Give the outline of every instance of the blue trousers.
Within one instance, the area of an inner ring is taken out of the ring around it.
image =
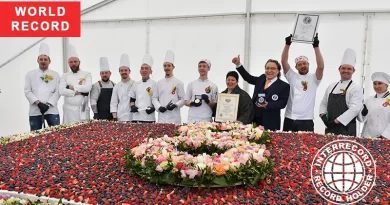
[[[29,117],[30,129],[32,131],[42,129],[43,120],[42,115],[40,116],[31,116]],[[44,117],[46,121],[49,126],[55,126],[60,124],[60,117],[57,113],[57,115],[53,114],[46,114],[48,115],[44,115]]]

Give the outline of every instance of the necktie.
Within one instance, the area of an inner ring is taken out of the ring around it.
[[[270,81],[271,80],[266,80],[266,85],[265,83],[264,89],[267,89],[269,87]]]

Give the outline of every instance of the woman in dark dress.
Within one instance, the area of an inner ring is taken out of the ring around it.
[[[254,107],[251,98],[248,93],[240,88],[238,84],[239,76],[237,72],[235,71],[231,71],[227,73],[226,78],[226,82],[227,88],[221,93],[234,94],[239,94],[239,101],[238,106],[237,121],[241,122],[244,124],[251,124],[254,116]]]

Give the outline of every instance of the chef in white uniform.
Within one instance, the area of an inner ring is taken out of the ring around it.
[[[91,90],[92,86],[92,77],[90,73],[85,71],[80,70],[80,61],[77,54],[76,50],[73,45],[69,45],[68,56],[68,62],[71,72],[68,72],[62,75],[60,82],[59,89],[60,94],[64,97],[63,114],[64,113],[63,123],[68,124],[80,122],[90,119],[90,111],[88,103],[89,99],[88,95]]]
[[[155,116],[155,109],[152,103],[152,96],[155,91],[156,86],[156,82],[149,77],[152,72],[153,60],[149,54],[145,54],[141,67],[140,72],[143,80],[136,82],[130,92],[130,100],[131,112],[133,112],[133,117],[132,122],[146,122],[151,123],[156,121]]]
[[[179,125],[181,124],[181,115],[180,110],[184,105],[184,97],[185,93],[184,88],[184,83],[173,75],[174,65],[174,55],[173,51],[169,50],[166,53],[165,60],[163,65],[164,67],[165,77],[157,82],[156,90],[153,93],[153,99],[152,101],[155,108],[157,108],[158,116],[158,123],[171,123]]]
[[[39,53],[37,61],[40,68],[32,70],[27,73],[25,77],[25,81],[24,90],[25,96],[29,102],[29,116],[30,130],[32,131],[41,129],[45,119],[49,126],[55,126],[60,124],[60,120],[59,113],[57,106],[58,101],[60,97],[58,87],[60,80],[60,75],[55,71],[48,68],[51,62],[50,57],[50,50],[49,46],[45,43],[41,43],[39,50]]]
[[[110,111],[110,104],[113,91],[113,87],[116,85],[110,79],[111,74],[108,59],[107,57],[101,57],[100,60],[100,72],[101,80],[100,80],[92,85],[92,89],[90,94],[91,106],[92,109],[94,114],[94,119],[108,120],[112,120],[114,118],[113,117]]]
[[[126,54],[122,54],[120,59],[119,72],[121,76],[121,81],[115,85],[111,99],[110,110],[113,116],[114,121],[119,121],[130,122],[132,121],[132,114],[130,111],[130,99],[129,95],[132,88],[135,83],[135,81],[130,78],[130,65],[129,56]]]
[[[368,97],[365,101],[365,107],[361,113],[359,114],[358,119],[360,122],[364,122],[363,130],[361,136],[364,137],[374,137],[385,138],[390,139],[390,93],[388,87],[390,84],[390,76],[383,72],[377,72],[372,74],[373,87],[376,93],[374,96]]]
[[[356,119],[363,107],[363,90],[359,85],[352,81],[352,76],[355,71],[356,53],[351,49],[347,49],[345,52],[339,69],[341,80],[330,85],[326,91],[320,105],[320,116],[326,127],[325,133],[332,133],[338,135],[357,136]]]
[[[185,105],[189,107],[189,111],[188,116],[187,123],[193,123],[203,121],[212,122],[212,116],[213,112],[212,108],[216,106],[217,101],[218,89],[217,85],[208,79],[208,72],[210,71],[211,65],[210,61],[207,59],[202,59],[198,64],[198,71],[200,75],[198,79],[193,81],[188,84],[187,89],[185,95]]]

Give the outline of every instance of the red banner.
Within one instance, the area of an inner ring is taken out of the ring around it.
[[[81,22],[81,11],[80,2],[64,2],[60,1],[44,2],[10,1],[3,2],[0,2],[0,12],[1,16],[0,21],[0,37],[80,37],[81,31],[80,32]]]

